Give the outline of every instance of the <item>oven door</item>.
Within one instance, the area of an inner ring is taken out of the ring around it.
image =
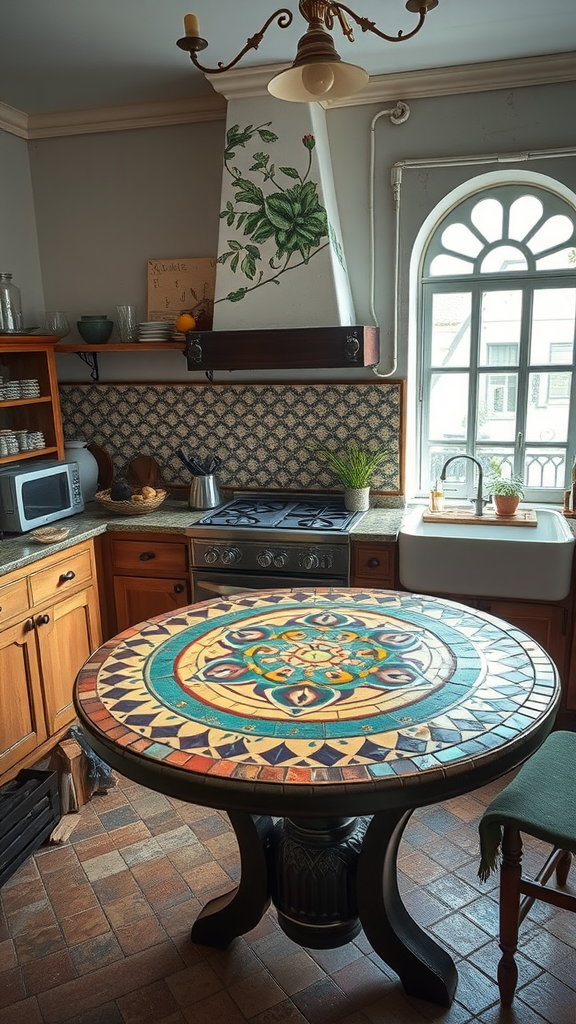
[[[219,597],[229,597],[250,590],[287,589],[302,587],[340,587],[348,585],[343,578],[329,577],[322,578],[310,576],[294,578],[256,573],[226,572],[195,569],[192,572],[192,601],[195,603]]]

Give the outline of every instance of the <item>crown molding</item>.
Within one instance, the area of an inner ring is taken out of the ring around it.
[[[124,131],[143,128],[221,120],[226,118],[226,101],[220,96],[213,93],[207,96],[107,107],[26,115],[0,104],[0,126],[29,140],[45,138],[115,131]],[[20,114],[20,121],[9,115]],[[8,110],[8,116],[3,118]]]
[[[28,115],[17,109],[4,104],[0,103],[0,129],[25,139],[28,139]]]
[[[136,129],[225,119],[227,100],[253,97],[265,94],[271,78],[290,65],[279,64],[231,70],[221,75],[206,75],[206,79],[213,87],[215,94],[156,102],[50,113],[28,114],[0,102],[0,129],[28,140],[64,136]],[[533,86],[576,80],[576,51],[511,60],[420,70],[372,77],[364,89],[349,98],[322,102],[322,106],[328,109],[394,101],[400,96],[403,100]]]
[[[543,85],[576,80],[576,51],[565,53],[499,61],[429,69],[371,77],[366,87],[347,99],[326,101],[322,105],[329,109],[340,107],[364,105],[370,103],[396,101],[400,95],[403,100]]]

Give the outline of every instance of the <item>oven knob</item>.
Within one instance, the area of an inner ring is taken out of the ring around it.
[[[303,568],[307,570],[315,569],[319,567],[319,560],[317,554],[313,553],[310,553],[303,556],[302,562]]]
[[[234,564],[240,560],[241,556],[239,549],[232,547],[234,548],[227,549],[222,552],[221,557],[223,564],[228,565]]]
[[[325,570],[333,568],[333,560],[331,554],[326,554],[321,557],[320,563],[320,567]]]
[[[273,553],[269,550],[261,550],[257,555],[256,559],[258,564],[263,568],[267,568],[272,565],[274,557]]]
[[[279,551],[275,553],[273,559],[273,563],[276,568],[281,568],[285,567],[288,561],[288,554],[283,551]]]
[[[204,557],[205,562],[209,564],[215,563],[218,560],[220,552],[217,548],[210,548],[205,552]]]

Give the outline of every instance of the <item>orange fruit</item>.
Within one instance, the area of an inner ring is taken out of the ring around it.
[[[196,320],[190,313],[181,313],[175,321],[175,328],[180,332],[184,333],[193,330],[196,325]]]

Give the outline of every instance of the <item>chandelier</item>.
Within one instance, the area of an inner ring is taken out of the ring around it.
[[[308,27],[299,41],[296,56],[291,66],[274,77],[268,85],[269,92],[277,98],[294,102],[311,102],[316,100],[345,97],[361,89],[369,80],[369,75],[362,67],[344,62],[336,50],[331,33],[336,20],[339,24],[343,34],[350,42],[354,41],[353,29],[348,21],[347,16],[365,32],[370,32],[389,42],[404,42],[415,36],[423,26],[427,13],[438,5],[438,0],[407,0],[405,7],[419,18],[411,32],[389,35],[379,30],[373,22],[357,14],[345,4],[328,0],[299,0],[298,8]],[[199,70],[209,74],[226,72],[235,66],[249,50],[257,49],[270,25],[275,21],[280,28],[287,28],[293,23],[293,14],[286,7],[276,11],[269,17],[260,31],[248,38],[246,44],[233,60],[226,64],[219,62],[216,67],[208,67],[199,62],[198,54],[208,46],[208,41],[201,37],[197,15],[189,14],[184,17],[185,36],[177,41],[177,45],[188,52],[193,63]]]

